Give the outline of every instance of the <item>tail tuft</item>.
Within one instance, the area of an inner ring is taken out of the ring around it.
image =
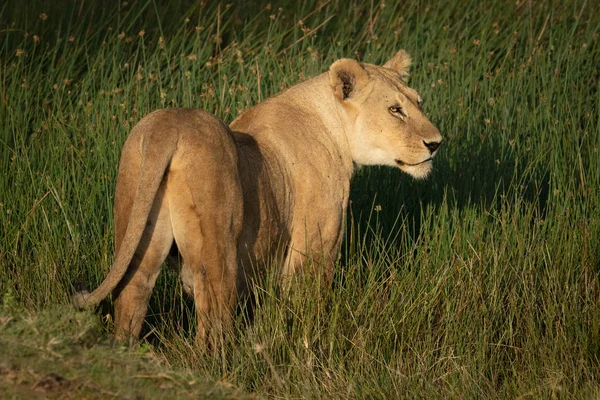
[[[75,293],[73,297],[73,302],[74,306],[78,309],[83,309],[88,308],[93,305],[89,302],[91,294],[90,292],[86,290],[82,290]]]

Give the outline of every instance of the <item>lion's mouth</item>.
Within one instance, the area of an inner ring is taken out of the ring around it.
[[[407,163],[401,160],[397,159],[395,161],[400,167],[407,166],[417,166],[421,164],[425,163],[432,160],[432,157],[430,157],[420,162],[411,164],[412,163]]]

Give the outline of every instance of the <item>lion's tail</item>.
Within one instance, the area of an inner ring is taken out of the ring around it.
[[[157,192],[177,146],[177,135],[167,134],[159,132],[153,132],[142,136],[142,164],[139,174],[138,185],[125,234],[112,266],[107,276],[97,289],[90,293],[84,290],[76,293],[73,298],[73,302],[76,308],[85,308],[95,306],[112,292],[124,276],[137,248],[140,241]],[[148,167],[151,162],[152,168]]]

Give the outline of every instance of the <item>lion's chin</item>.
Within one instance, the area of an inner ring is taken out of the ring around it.
[[[432,170],[432,161],[431,159],[416,165],[411,165],[405,164],[401,162],[397,162],[397,166],[403,171],[410,175],[414,178],[419,180],[427,178]]]

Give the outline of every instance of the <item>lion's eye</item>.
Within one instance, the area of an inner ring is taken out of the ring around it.
[[[394,115],[400,116],[402,117],[406,117],[406,113],[404,111],[402,107],[398,106],[391,106],[393,107],[389,107],[389,111]]]

